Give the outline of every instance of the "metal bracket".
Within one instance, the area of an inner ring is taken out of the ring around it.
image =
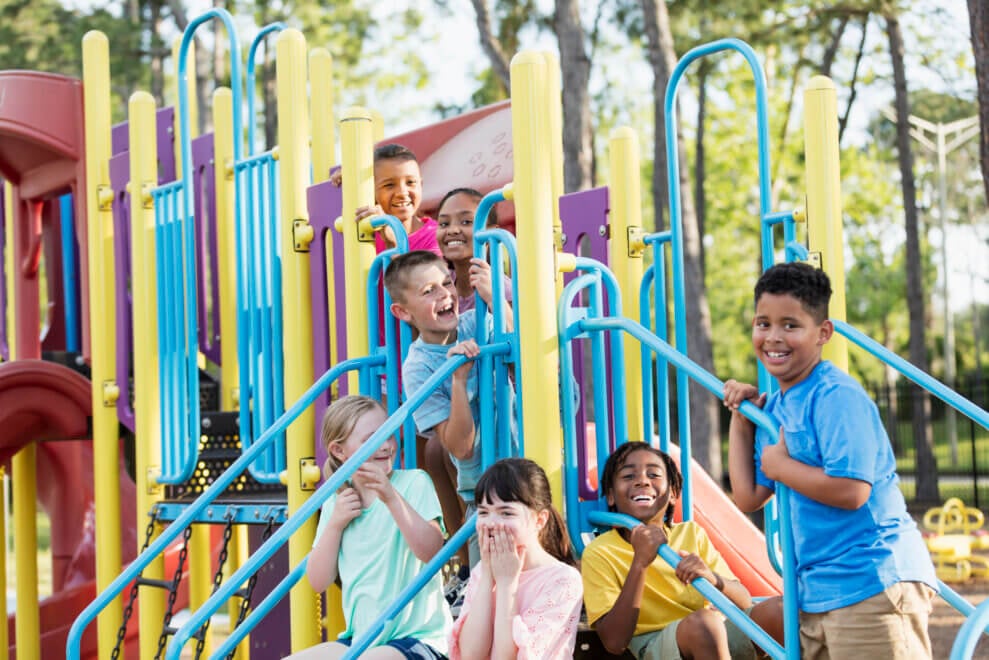
[[[320,471],[317,465],[314,457],[306,457],[301,459],[299,463],[300,467],[300,489],[304,491],[315,491],[320,477]]]
[[[162,491],[162,486],[158,481],[158,479],[161,474],[160,466],[149,466],[146,471],[147,479],[147,495],[160,495]]]
[[[644,240],[646,234],[642,227],[636,226],[627,226],[627,255],[631,258],[642,258],[646,247]]]
[[[153,197],[152,192],[157,186],[151,182],[143,182],[141,185],[141,204],[143,209],[149,210],[153,209]]]
[[[312,242],[314,238],[314,229],[306,219],[295,219],[293,222],[293,240],[295,252],[309,252],[309,246]]]
[[[110,186],[106,184],[100,184],[96,186],[96,194],[99,211],[111,211],[114,197],[114,192]]]
[[[563,232],[561,226],[554,226],[553,230],[554,240],[554,245],[557,252],[562,251],[567,239],[566,235]]]
[[[806,263],[807,263],[819,269],[823,269],[822,252],[809,252],[808,257]]]
[[[115,406],[121,391],[114,380],[108,380],[102,382],[102,397],[104,407],[111,407]]]

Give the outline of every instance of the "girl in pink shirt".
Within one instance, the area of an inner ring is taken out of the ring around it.
[[[574,568],[570,545],[561,516],[552,505],[549,483],[544,471],[533,461],[521,458],[509,458],[498,461],[485,472],[476,484],[477,526],[481,560],[472,570],[460,616],[451,632],[449,650],[451,660],[504,659],[535,660],[572,659],[583,594],[580,573]]]

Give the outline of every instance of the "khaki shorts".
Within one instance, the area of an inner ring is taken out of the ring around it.
[[[631,639],[628,646],[629,650],[640,660],[681,660],[680,650],[676,640],[676,632],[680,621],[677,621],[660,630],[636,636]],[[725,625],[727,633],[730,653],[732,660],[753,660],[757,657],[755,647],[749,638],[736,626],[730,620],[725,619]],[[751,607],[745,612],[750,613]]]
[[[812,614],[800,611],[800,641],[803,660],[821,660],[855,658],[880,658],[892,660],[905,660],[930,659],[932,654],[928,628],[928,621],[935,592],[925,584],[918,582],[900,582],[891,586],[881,593],[852,605],[826,612]]]

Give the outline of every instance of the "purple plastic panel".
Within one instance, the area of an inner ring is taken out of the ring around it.
[[[278,660],[291,654],[291,623],[290,600],[284,597],[252,630],[249,643],[250,647],[249,655],[252,660]],[[284,544],[257,572],[257,579],[252,597],[254,603],[260,602],[274,590],[289,571],[288,547]],[[249,552],[253,555],[265,541],[263,525],[248,525],[248,538]],[[277,526],[272,531],[278,531]]]
[[[6,263],[4,258],[6,242],[5,203],[5,187],[0,179],[0,359],[7,361],[10,359],[10,355],[8,342],[6,334],[6,313],[8,301],[6,299]]]
[[[109,164],[110,185],[114,195],[113,202],[116,309],[116,378],[121,392],[117,402],[118,419],[133,432],[135,424],[130,391],[133,346],[132,317],[130,230],[131,223],[130,208],[130,197],[126,188],[129,181],[129,126],[127,121],[112,127],[111,136],[112,157]],[[173,108],[165,108],[157,111],[156,116],[158,142],[158,185],[175,180],[175,166],[172,124],[174,115]]]
[[[191,144],[193,172],[193,212],[196,219],[197,242],[198,332],[200,350],[215,364],[220,364],[220,321],[218,275],[218,260],[215,187],[213,153],[213,134],[209,133],[193,140]]]
[[[343,236],[333,229],[333,223],[342,213],[342,190],[328,181],[307,188],[307,200],[310,222],[314,229],[314,239],[310,245],[310,273],[312,302],[314,374],[318,377],[330,368],[329,341],[328,286],[335,286],[338,362],[346,358],[345,287],[343,273]],[[315,400],[315,410],[317,426],[330,402],[330,392],[328,391]],[[336,272],[331,277],[326,268],[326,239],[329,234]],[[326,456],[325,450],[319,442],[315,442],[316,464],[322,466]],[[342,395],[347,393],[347,379],[341,379],[338,383],[338,392]]]
[[[565,240],[563,246],[564,251],[592,258],[607,265],[608,259],[608,220],[609,202],[607,186],[561,196],[559,201],[561,220]],[[587,414],[585,402],[592,400],[585,377],[584,368],[584,347],[581,341],[574,344],[574,371],[578,386],[585,395],[582,399],[585,403],[577,411],[576,432],[580,497],[587,499],[597,499],[597,492],[591,488],[587,481],[588,467],[588,447],[586,433]],[[577,274],[569,273],[564,276],[567,283]],[[610,350],[605,359],[610,373]],[[605,457],[597,457],[600,462]]]

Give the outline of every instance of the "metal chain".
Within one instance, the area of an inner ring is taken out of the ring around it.
[[[121,653],[129,619],[133,615],[134,604],[138,595],[139,587],[138,581],[136,578],[130,590],[126,606],[123,612],[123,617],[121,625],[118,631],[115,646],[111,654],[111,660],[118,660]],[[147,549],[154,534],[155,526],[157,522],[158,507],[154,506],[149,514],[150,518],[147,528],[144,542],[138,554],[140,556]]]
[[[246,617],[250,608],[252,595],[258,578],[257,571],[248,580],[247,587],[239,610],[237,619],[234,625],[229,629],[232,631],[239,627]],[[272,535],[275,522],[275,515],[269,515],[266,526],[261,539],[262,545]],[[232,651],[227,655],[226,660],[233,658],[235,651]]]
[[[225,517],[226,521],[223,533],[223,543],[220,551],[218,555],[218,565],[214,577],[211,595],[216,593],[223,581],[223,569],[228,557],[229,545],[233,531],[234,514],[229,509]],[[199,660],[205,648],[207,632],[210,624],[210,619],[207,619],[198,632],[198,638],[194,656],[194,660]]]
[[[188,554],[188,548],[192,532],[192,526],[188,525],[183,532],[183,542],[180,550],[176,569],[169,592],[167,604],[162,625],[162,630],[158,642],[158,647],[155,656],[155,660],[160,658],[165,648],[169,634],[168,630],[173,615],[173,611],[182,577],[184,567]]]

